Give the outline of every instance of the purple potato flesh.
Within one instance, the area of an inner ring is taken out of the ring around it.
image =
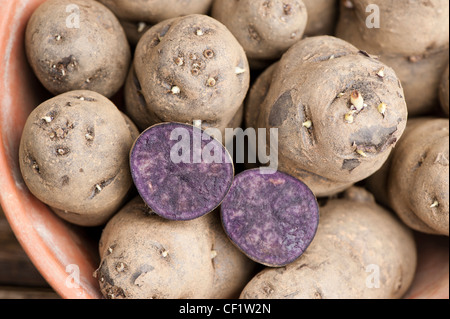
[[[141,197],[152,210],[161,217],[171,220],[190,220],[198,218],[211,212],[220,205],[230,188],[234,177],[234,168],[231,157],[226,149],[220,142],[208,135],[202,130],[190,125],[178,123],[163,123],[151,127],[142,133],[133,146],[130,156],[130,164],[133,181]]]
[[[237,175],[229,192],[222,204],[221,209],[222,223],[227,234],[234,244],[251,259],[257,262],[270,267],[282,267],[294,261],[302,255],[314,238],[319,220],[319,210],[316,198],[310,189],[301,181],[280,171],[273,174],[262,174],[263,169],[251,169]]]

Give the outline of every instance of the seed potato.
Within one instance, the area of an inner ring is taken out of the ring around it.
[[[124,82],[127,74],[131,58],[130,48],[123,29],[115,15],[99,2],[87,0],[49,0],[41,4],[33,13],[27,25],[25,37],[25,47],[28,60],[35,74],[45,88],[55,95],[74,90],[89,90],[97,92],[107,97],[111,97],[120,89]]]
[[[135,129],[130,126],[123,115],[111,101],[96,92],[88,91],[69,91],[44,102],[29,115],[25,125],[20,143],[19,160],[21,172],[28,189],[39,199],[54,209],[63,218],[73,223],[85,226],[97,226],[106,222],[121,206],[132,185],[132,181],[128,163],[129,153],[134,140]]]
[[[280,61],[273,74],[272,81],[257,116],[256,128],[265,128],[268,141],[271,128],[278,129],[278,169],[304,181],[318,197],[333,195],[368,177],[377,171],[385,162],[396,143],[401,137],[405,128],[407,119],[407,109],[401,84],[392,69],[345,41],[331,36],[320,36],[305,39],[292,46]],[[247,123],[254,123],[255,115],[250,110],[247,114]]]
[[[141,88],[141,102],[138,107],[145,110],[141,117],[148,123],[152,121],[191,123],[195,120],[201,120],[204,128],[223,128],[231,122],[241,110],[246,95],[249,87],[250,75],[247,58],[243,49],[234,37],[223,24],[212,18],[204,15],[190,15],[183,17],[164,21],[151,28],[140,40],[136,49],[134,61],[134,68],[137,80],[134,84]],[[131,110],[128,114],[135,114],[140,112]],[[133,108],[129,103],[126,108]]]
[[[320,223],[315,237],[309,248],[297,261],[282,268],[267,268],[255,276],[244,289],[240,299],[394,299],[401,298],[411,285],[416,270],[416,247],[412,231],[386,210],[371,201],[370,197],[357,195],[358,200],[347,199],[332,199],[320,208]],[[353,194],[349,198],[356,198]]]
[[[306,27],[308,16],[305,5],[302,0],[283,1],[279,0],[272,1],[260,0],[216,0],[213,4],[211,16],[222,22],[234,35],[243,47],[246,53],[252,67],[265,64],[269,61],[279,59],[284,52],[291,46],[302,38]]]
[[[135,198],[110,220],[103,231],[99,245],[101,264],[95,274],[99,282],[101,290],[106,298],[117,299],[216,299],[237,298],[240,292],[254,273],[254,264],[234,247],[224,233],[217,214],[213,213],[191,221],[170,221],[153,214],[140,198]]]
[[[388,199],[392,208],[408,226],[418,231],[432,234],[449,235],[449,120],[436,118],[422,118],[409,121],[405,135],[400,141],[392,155],[391,165],[388,178]]]

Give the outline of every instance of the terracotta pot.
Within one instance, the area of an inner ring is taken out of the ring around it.
[[[102,298],[97,281],[92,274],[99,264],[96,239],[88,230],[68,224],[55,215],[42,203],[30,194],[21,177],[18,161],[18,149],[22,130],[28,115],[37,105],[50,97],[49,93],[40,85],[29,67],[25,57],[23,40],[26,24],[31,14],[43,0],[0,0],[0,158],[0,203],[11,226],[18,240],[38,270],[59,295],[64,298]],[[449,298],[449,255],[448,238],[418,235],[419,251],[419,265],[415,283],[405,298]]]

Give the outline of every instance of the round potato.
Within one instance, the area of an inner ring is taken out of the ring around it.
[[[55,97],[39,105],[30,115],[25,125],[20,143],[19,162],[23,178],[30,191],[43,202],[61,212],[60,216],[73,223],[85,226],[95,226],[103,224],[119,209],[132,185],[132,181],[128,163],[129,153],[134,140],[132,131],[124,116],[111,101],[96,92],[88,91],[70,91]]]
[[[347,42],[337,38],[328,36],[319,36],[302,40],[290,48],[283,56],[274,72],[271,84],[260,110],[256,127],[265,128],[268,141],[271,128],[278,129],[278,162],[271,165],[277,164],[279,169],[305,182],[318,197],[333,195],[370,176],[382,166],[405,129],[407,118],[407,109],[401,84],[392,69]],[[267,150],[271,150],[272,145],[267,145]]]
[[[407,225],[418,231],[449,236],[449,120],[434,118],[418,118],[409,121],[406,132],[398,144],[392,155],[391,165],[388,180],[388,198],[391,207]]]
[[[190,15],[185,17],[167,20],[151,28],[141,39],[136,49],[134,64],[136,79],[134,85],[141,88],[138,99],[140,102],[139,109],[145,109],[144,113],[131,111],[127,114],[140,114],[145,125],[153,121],[191,123],[195,120],[201,120],[203,127],[222,128],[229,124],[240,110],[249,87],[250,75],[248,63],[244,50],[224,25],[212,18],[202,15]]]
[[[28,60],[34,72],[45,88],[55,95],[74,90],[89,90],[97,92],[107,97],[114,95],[124,83],[131,59],[130,48],[123,29],[118,20],[110,10],[97,1],[81,0],[49,0],[40,5],[33,13],[28,23],[25,38],[25,46]]]
[[[103,231],[99,246],[101,264],[95,274],[99,281],[101,291],[106,298],[137,299],[161,299],[236,298],[253,274],[254,264],[236,249],[227,238],[220,225],[217,214],[213,213],[191,221],[171,221],[163,219],[153,213],[140,198],[135,198],[110,220]]]
[[[242,299],[386,299],[401,298],[411,285],[415,273],[417,255],[414,237],[410,229],[393,217],[392,214],[363,196],[361,201],[342,199],[329,200],[320,210],[320,222],[316,236],[307,251],[296,261],[280,269],[267,268],[254,277],[240,294]]]
[[[305,5],[302,0],[281,1],[281,0],[270,1],[262,0],[217,0],[213,3],[212,12],[212,17],[224,23],[242,45],[253,68],[256,64],[251,62],[255,61],[258,65],[262,61],[269,61],[277,59],[292,45],[302,39],[306,25],[308,16]]]

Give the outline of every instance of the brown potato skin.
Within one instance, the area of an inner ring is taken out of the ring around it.
[[[124,90],[125,104],[125,111],[136,125],[141,132],[152,126],[164,122],[158,118],[148,105],[142,94],[142,89],[134,71],[134,67],[131,67],[126,81]],[[227,142],[225,138],[226,137],[225,130],[227,128],[238,128],[242,126],[244,118],[244,105],[242,105],[232,119],[225,126],[222,122],[220,126],[216,125],[208,125],[208,123],[202,123],[202,129],[205,130],[209,128],[219,129],[222,135],[222,142],[225,143]],[[193,124],[192,122],[185,124]]]
[[[436,0],[411,2],[406,0],[352,0],[353,8],[348,8],[342,3],[341,8],[341,13],[337,28],[336,35],[373,55],[378,55],[380,60],[393,68],[400,79],[404,88],[409,114],[414,117],[430,114],[436,110],[437,94],[441,77],[448,63],[449,35],[449,0]],[[366,19],[370,13],[366,13],[366,7],[371,4],[376,4],[380,9],[380,28],[366,28]]]
[[[382,205],[386,207],[390,208],[388,196],[388,183],[390,171],[392,156],[392,151],[389,157],[380,169],[364,181],[364,185],[368,191],[370,191],[374,196],[377,202]]]
[[[258,77],[250,89],[245,102],[244,123],[245,129],[252,128],[257,130],[257,123],[258,119],[261,109],[263,103],[271,84],[273,75],[277,66],[278,66],[278,62],[275,62],[264,70]],[[256,162],[252,161],[247,157],[244,164],[246,169],[250,169],[257,168],[262,166],[257,157]],[[246,147],[246,154],[249,154],[249,150],[250,148],[257,152],[258,150],[258,145],[251,145],[251,139],[245,139]]]
[[[121,113],[125,120],[127,126],[129,130],[133,141],[134,141],[139,137],[140,133],[140,132],[137,126],[136,125],[125,113],[121,112]]]
[[[150,127],[163,121],[157,117],[148,106],[147,102],[146,102],[142,92],[142,88],[134,70],[133,64],[130,68],[125,84],[124,89],[125,108],[124,111],[133,121],[141,132]]]
[[[317,233],[311,245],[307,250],[297,261],[280,269],[273,269],[267,268],[254,277],[244,289],[241,295],[241,299],[397,299],[402,297],[411,285],[415,272],[417,260],[416,246],[412,231],[399,221],[389,212],[363,196],[361,202],[347,199],[339,199],[329,200],[320,210],[320,222]],[[370,287],[367,283],[375,283],[370,277],[374,272],[370,267],[374,265],[379,267],[379,288]]]
[[[213,280],[213,284],[207,297],[210,299],[238,299],[240,294],[245,286],[252,278],[256,274],[257,264],[241,252],[230,240],[224,231],[220,218],[220,214],[218,210],[210,214],[208,227],[211,238],[213,242],[212,247],[216,256],[213,260],[213,267],[214,271]]]
[[[188,222],[172,222],[156,216],[147,208],[139,197],[128,204],[109,221],[102,233],[99,246],[101,264],[95,275],[99,281],[101,291],[106,298],[113,299],[180,299],[205,298],[208,290],[212,283],[208,265],[211,261],[210,254],[203,253],[212,250],[206,233],[202,231],[205,227],[206,219],[199,219]]]
[[[449,66],[447,66],[447,67],[442,77],[442,78],[439,90],[439,94],[441,106],[446,115],[449,116]]]
[[[343,40],[328,36],[305,38],[293,46],[284,54],[277,67],[257,121],[257,128],[267,128],[267,135],[270,128],[278,128],[278,169],[294,176],[304,181],[318,197],[333,195],[368,177],[378,170],[387,159],[396,142],[401,136],[406,125],[407,110],[401,85],[393,70]],[[354,123],[346,123],[345,116],[350,110],[350,95],[355,89],[359,90],[367,105],[355,118]],[[380,102],[387,103],[389,110],[384,116],[377,110]],[[312,127],[308,129],[302,125],[307,120],[312,121]],[[381,78],[376,74],[384,67],[385,76]],[[359,154],[356,150],[362,150],[366,156]]]
[[[338,16],[338,11],[339,5],[337,0],[303,0],[307,10],[308,14],[308,20],[305,31],[305,36],[334,35],[335,28]]]
[[[69,221],[74,224],[87,226],[91,226],[91,222],[105,224],[107,220],[96,222],[91,220],[87,220],[86,216],[82,214],[70,212],[65,210],[58,209],[54,207],[49,208],[57,215],[63,219]],[[134,142],[139,136],[140,132],[136,126],[127,115],[122,112],[120,112],[125,120],[127,126],[130,132],[131,137]]]
[[[244,51],[232,34],[227,30],[225,26],[213,18],[202,15],[190,15],[185,17],[167,20],[153,27],[141,38],[136,49],[134,65],[138,82],[141,87],[141,92],[146,104],[147,118],[152,119],[156,117],[161,122],[172,122],[191,123],[195,120],[201,120],[206,127],[223,128],[231,122],[241,108],[249,87],[250,77],[248,62]],[[172,88],[177,88],[179,92],[173,93]],[[237,73],[237,68],[242,71]]]
[[[190,0],[181,2],[177,0],[97,0],[105,5],[116,14],[119,18],[127,21],[140,22],[147,22],[151,24],[155,24],[164,20],[192,14],[205,14],[209,11],[212,1],[213,0]]]
[[[215,0],[212,9],[212,17],[222,22],[234,35],[244,48],[252,66],[256,66],[252,62],[276,60],[292,45],[302,39],[308,18],[306,7],[302,0],[293,0],[287,1],[275,0],[269,2],[265,0]]]
[[[65,220],[83,226],[96,226],[104,224],[121,206],[132,185],[128,162],[128,155],[134,140],[135,131],[130,126],[123,115],[110,100],[95,92],[89,91],[70,91],[46,101],[33,110],[26,122],[20,143],[19,158],[21,172],[28,189],[40,200],[51,207]],[[45,117],[51,117],[51,122],[46,122]]]
[[[388,195],[390,206],[409,227],[421,232],[449,236],[449,120],[434,118],[418,118],[409,121],[406,131],[392,155],[392,162],[388,182]],[[435,201],[439,202],[437,207],[431,207]]]
[[[107,97],[114,95],[124,83],[131,59],[130,47],[122,27],[113,13],[99,2],[84,0],[49,0],[40,5],[33,13],[27,25],[25,37],[25,47],[28,60],[34,72],[45,88],[55,95],[74,90],[89,90],[97,92]],[[67,12],[74,5],[78,6],[79,13],[79,27],[67,27],[68,19],[72,24],[71,14],[78,14],[76,10]]]
[[[258,119],[261,109],[262,105],[271,85],[274,72],[278,66],[278,61],[267,68],[261,73],[253,84],[250,90],[246,99],[245,106],[245,127],[256,128]]]
[[[99,245],[101,264],[95,274],[99,281],[101,291],[106,298],[123,299],[209,299],[236,298],[254,273],[254,264],[231,244],[222,229],[217,214],[213,213],[191,221],[168,221],[154,214],[138,196],[130,202],[116,215],[108,223],[103,231]]]

